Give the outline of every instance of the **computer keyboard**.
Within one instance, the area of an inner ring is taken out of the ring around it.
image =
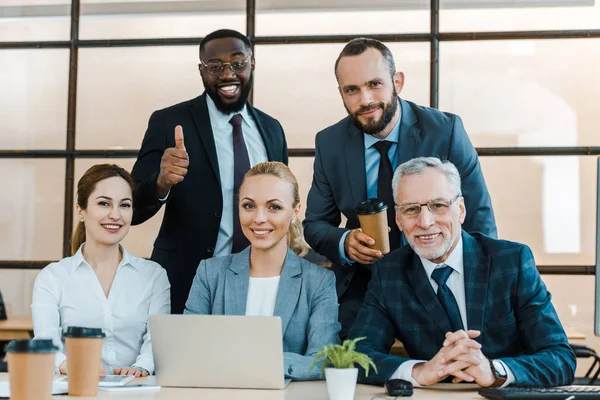
[[[518,387],[496,388],[482,388],[477,392],[482,396],[492,400],[511,399],[525,399],[529,400],[538,399],[555,399],[566,400],[589,399],[596,399],[600,400],[600,387],[590,386],[565,386],[567,387],[544,388],[530,388]]]

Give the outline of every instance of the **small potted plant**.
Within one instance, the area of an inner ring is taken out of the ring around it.
[[[356,387],[358,370],[354,365],[358,363],[365,371],[365,375],[368,376],[370,365],[377,373],[377,369],[370,357],[363,353],[357,352],[355,348],[358,341],[365,339],[365,337],[361,337],[350,340],[345,340],[342,345],[336,344],[324,345],[315,356],[315,359],[310,369],[320,364],[321,366],[321,376],[325,371],[326,383],[330,400],[353,400]]]

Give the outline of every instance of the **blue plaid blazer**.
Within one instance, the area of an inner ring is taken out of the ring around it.
[[[482,334],[476,340],[482,344],[482,352],[488,359],[501,359],[514,372],[517,386],[547,386],[568,385],[573,381],[576,364],[576,359],[567,341],[567,337],[551,302],[551,296],[538,273],[532,252],[526,245],[477,235],[472,236],[463,231],[464,271],[468,329],[480,330]],[[368,337],[357,344],[357,349],[369,355],[374,360],[379,373],[370,372],[367,379],[361,368],[359,380],[365,383],[382,385],[406,359],[388,354],[395,338],[403,342],[409,356],[413,359],[429,360],[441,349],[445,333],[451,330],[449,321],[429,281],[420,259],[408,245],[389,254],[373,266],[372,278],[363,305],[349,334],[349,338]]]

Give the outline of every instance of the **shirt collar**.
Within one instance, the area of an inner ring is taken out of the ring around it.
[[[463,255],[463,247],[462,234],[457,245],[443,264],[451,267],[455,271],[462,275],[464,274]],[[426,271],[427,275],[430,279],[433,272],[440,264],[437,264],[430,261],[419,256],[420,259]]]
[[[379,139],[371,135],[363,133],[365,149],[368,149],[376,143],[382,140],[389,141],[396,144],[399,142],[399,136],[401,117],[401,111],[400,116],[396,124],[388,136],[384,139]],[[398,106],[399,111],[401,109],[400,104]]]
[[[231,126],[229,122],[231,118],[235,113],[225,114],[218,110],[215,104],[210,95],[206,94],[206,98],[209,115],[210,120],[212,124],[220,129],[230,128]],[[236,114],[241,114],[243,123],[249,126],[250,116],[246,105],[244,105],[243,109]]]
[[[85,242],[79,248],[75,255],[72,258],[72,267],[71,272],[73,272],[81,266],[84,265],[89,265],[85,259],[82,252]],[[134,263],[132,258],[130,255],[122,245],[118,245],[121,251],[123,256],[118,268],[119,270],[123,266],[128,265],[132,267],[137,270],[139,270],[139,266]]]

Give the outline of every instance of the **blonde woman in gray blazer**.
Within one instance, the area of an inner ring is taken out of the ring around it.
[[[294,176],[285,164],[278,162],[265,162],[256,165],[247,173],[239,192],[239,217],[241,230],[250,243],[249,247],[239,253],[200,261],[186,305],[185,314],[243,315],[280,316],[282,324],[284,359],[284,373],[286,377],[298,380],[320,378],[318,367],[309,372],[315,353],[324,345],[339,342],[338,307],[334,273],[300,258],[306,251],[301,224],[297,217],[300,207],[298,184]]]

